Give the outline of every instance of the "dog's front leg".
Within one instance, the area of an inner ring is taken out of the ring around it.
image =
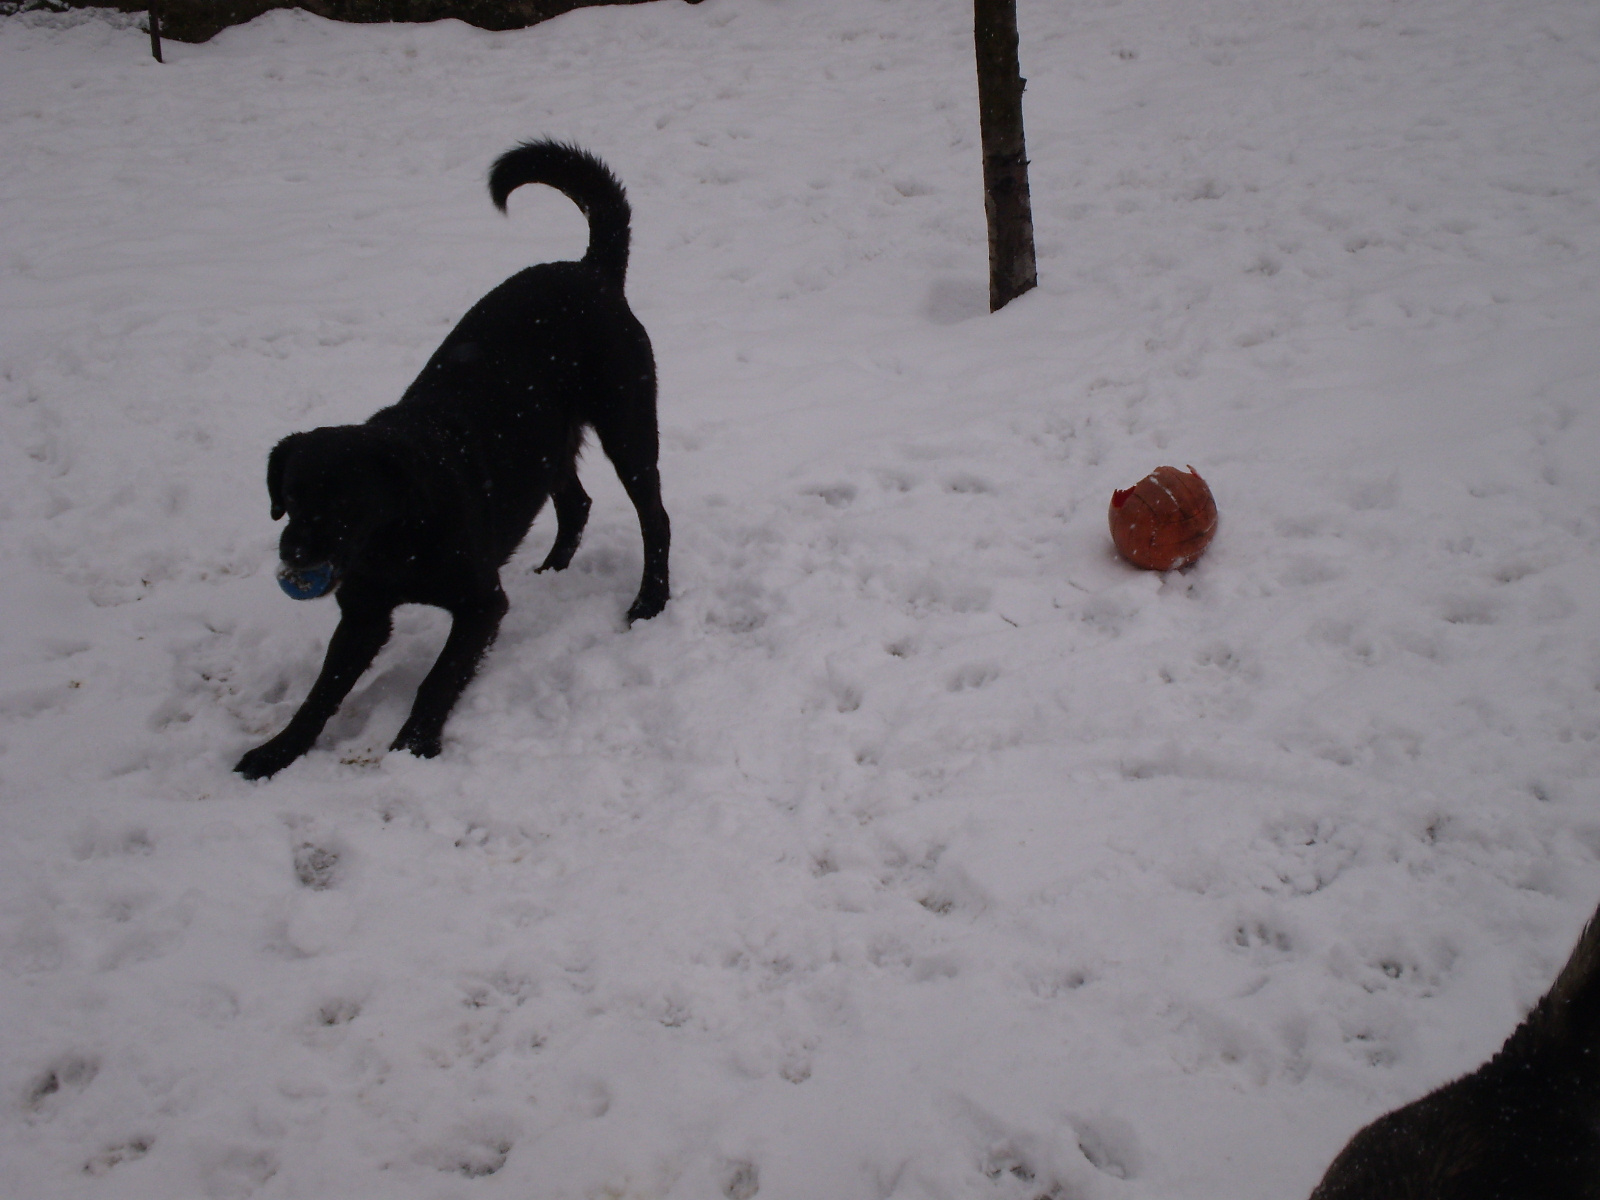
[[[407,750],[420,757],[436,757],[442,749],[442,731],[451,710],[476,672],[483,657],[493,642],[509,603],[497,583],[493,592],[481,599],[452,609],[452,626],[445,645],[431,670],[420,686],[411,713],[391,746],[393,750]]]
[[[391,610],[345,608],[330,641],[321,673],[308,696],[287,727],[275,737],[244,755],[234,769],[252,781],[273,775],[307,752],[358,678],[366,671],[391,633]]]
[[[574,475],[551,493],[558,523],[557,535],[544,563],[535,570],[541,572],[552,570],[559,571],[566,569],[580,543],[590,510],[591,500]]]

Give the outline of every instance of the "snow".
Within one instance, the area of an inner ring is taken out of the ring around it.
[[[494,35],[458,24],[347,27],[281,11],[155,62],[129,19],[8,17],[0,31],[0,919],[0,1196],[225,1197],[1224,1200],[1305,1195],[1356,1126],[1483,1061],[1548,985],[1600,895],[1600,412],[1599,13],[1585,0],[1022,0],[1020,15],[1040,288],[989,316],[969,10],[962,0],[663,0]],[[278,437],[390,404],[470,302],[525,263],[581,253],[584,221],[560,195],[524,188],[501,218],[483,188],[488,163],[516,141],[548,133],[592,148],[627,182],[636,213],[630,295],[657,348],[675,596],[660,618],[624,627],[641,560],[635,517],[598,451],[585,467],[594,518],[568,573],[533,576],[554,529],[546,515],[504,573],[513,611],[433,762],[384,752],[444,634],[440,614],[407,609],[395,640],[308,758],[261,786],[230,772],[237,755],[283,725],[313,679],[336,610],[280,595],[262,466]],[[1162,577],[1119,564],[1106,534],[1108,497],[1163,463],[1197,468],[1219,499],[1220,534],[1199,564]]]

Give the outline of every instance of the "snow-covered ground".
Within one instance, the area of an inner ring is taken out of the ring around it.
[[[1022,0],[1020,18],[1041,287],[990,317],[966,0],[670,0],[575,13],[527,31],[337,25],[282,11],[155,63],[130,20],[0,20],[0,1196],[113,1198],[1203,1200],[1303,1197],[1356,1126],[1485,1059],[1547,985],[1600,896],[1600,13],[1590,0]],[[630,294],[657,347],[675,598],[659,619],[624,628],[641,556],[634,514],[597,451],[585,470],[595,518],[569,573],[531,576],[553,532],[546,516],[504,574],[514,609],[434,762],[383,753],[444,633],[440,615],[417,609],[310,756],[262,786],[230,773],[238,754],[283,724],[312,680],[336,610],[279,594],[262,464],[276,438],[389,404],[472,300],[525,263],[580,253],[584,221],[560,195],[527,188],[497,215],[482,180],[499,151],[542,133],[580,141],[614,166],[636,207]],[[1108,497],[1161,463],[1194,464],[1218,496],[1222,532],[1196,568],[1164,577],[1120,565],[1105,533]]]

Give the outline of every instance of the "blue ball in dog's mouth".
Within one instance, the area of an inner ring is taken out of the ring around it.
[[[293,568],[286,565],[281,565],[277,576],[280,587],[287,595],[296,600],[312,600],[328,594],[333,588],[335,580],[332,564],[325,563],[305,568]]]

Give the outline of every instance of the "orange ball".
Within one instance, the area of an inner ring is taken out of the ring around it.
[[[1165,571],[1180,568],[1198,559],[1212,540],[1218,520],[1217,507],[1208,485],[1191,467],[1186,471],[1163,465],[1129,489],[1114,491],[1109,512],[1110,530],[1117,550],[1127,561],[1142,568]]]

